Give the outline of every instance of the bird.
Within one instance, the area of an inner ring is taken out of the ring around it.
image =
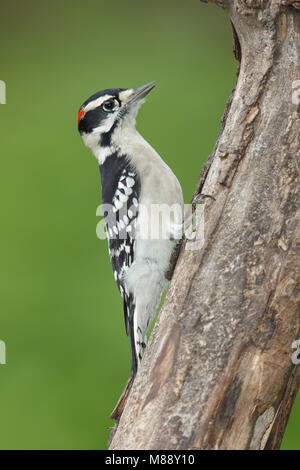
[[[131,359],[131,378],[134,379],[143,356],[147,340],[147,332],[159,305],[162,295],[168,284],[167,273],[170,267],[172,253],[178,245],[181,235],[180,228],[183,222],[183,195],[181,186],[176,176],[155,150],[141,135],[136,128],[136,118],[141,105],[145,102],[145,97],[155,86],[155,81],[137,88],[121,88],[105,89],[94,94],[83,103],[78,112],[78,129],[84,143],[97,159],[100,170],[102,193],[102,199],[109,253],[116,283],[123,299],[125,330],[130,339]],[[166,209],[167,216],[159,218],[161,208]],[[157,113],[157,121],[161,120]]]

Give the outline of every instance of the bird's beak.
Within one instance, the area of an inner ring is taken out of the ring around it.
[[[154,81],[149,83],[134,90],[133,94],[132,94],[127,103],[128,104],[130,104],[144,98],[155,86],[155,82]]]

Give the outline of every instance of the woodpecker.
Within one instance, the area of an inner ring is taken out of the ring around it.
[[[178,228],[183,222],[183,199],[181,186],[173,172],[144,138],[136,131],[136,117],[141,104],[145,102],[145,96],[155,87],[155,81],[135,89],[106,89],[94,94],[83,103],[78,112],[78,129],[85,145],[91,150],[98,162],[100,169],[102,192],[102,198],[110,258],[116,282],[122,297],[126,332],[130,339],[132,364],[130,377],[134,378],[146,347],[146,338],[147,332],[168,282],[166,274],[170,266],[171,255],[178,242]],[[157,220],[157,213],[152,209],[162,207],[172,208],[170,216]]]

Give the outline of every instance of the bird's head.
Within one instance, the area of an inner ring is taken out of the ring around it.
[[[94,154],[98,153],[96,147],[110,147],[114,131],[121,128],[125,129],[135,128],[137,112],[144,101],[145,96],[154,88],[156,82],[151,82],[136,89],[107,89],[94,94],[82,104],[78,112],[78,129],[86,145],[91,148]]]

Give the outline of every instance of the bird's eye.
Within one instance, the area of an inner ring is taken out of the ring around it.
[[[109,99],[103,103],[103,110],[107,112],[111,112],[115,110],[118,106],[118,101],[115,99]]]

